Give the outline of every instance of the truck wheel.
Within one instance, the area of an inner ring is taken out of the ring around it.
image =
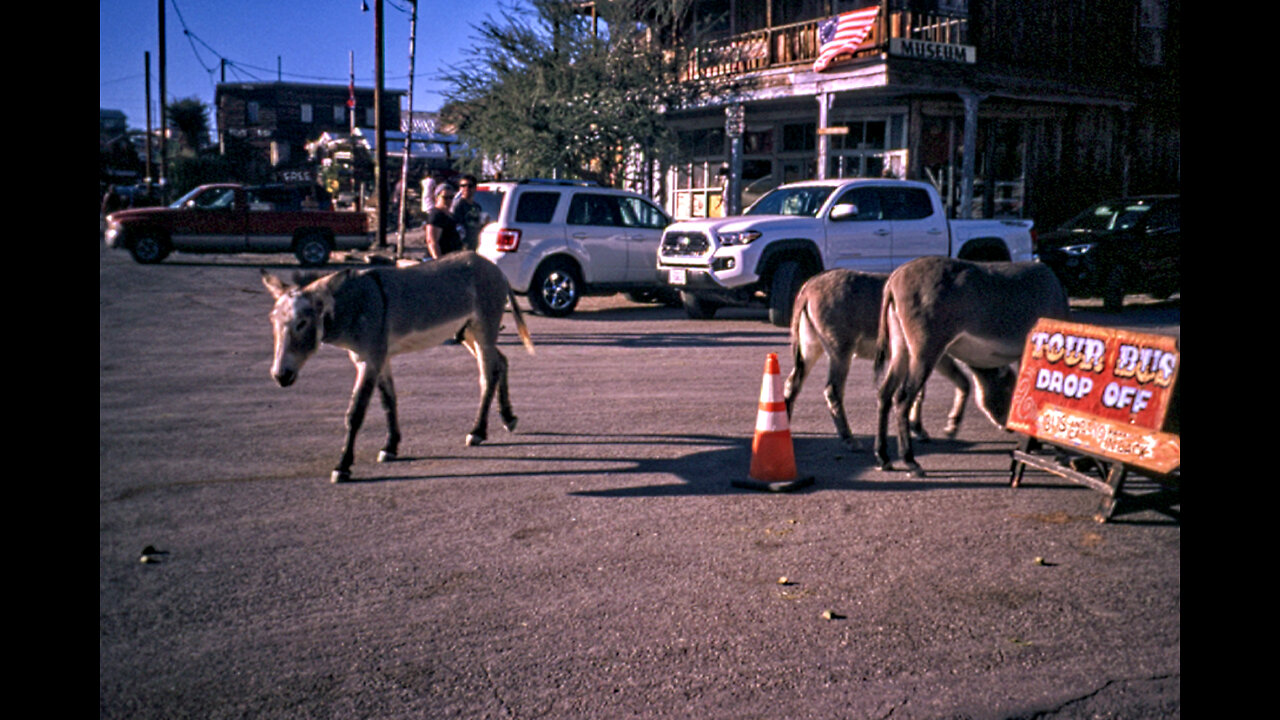
[[[135,239],[131,244],[129,250],[134,260],[141,264],[155,264],[163,260],[169,253],[171,249],[167,242],[153,235],[144,235]]]
[[[532,308],[539,314],[550,317],[565,317],[573,312],[580,298],[581,290],[581,283],[575,270],[569,263],[562,261],[552,261],[542,265],[533,277],[528,296]]]
[[[324,266],[328,262],[331,250],[329,240],[324,236],[317,233],[310,233],[299,238],[296,242],[294,252],[301,265],[305,267],[317,267]]]
[[[687,292],[681,292],[681,301],[687,315],[691,319],[707,320],[713,319],[721,304],[716,302],[704,299],[693,293]]]
[[[804,282],[807,278],[800,264],[795,261],[784,261],[775,271],[771,279],[768,309],[770,322],[779,327],[789,327],[795,298]]]

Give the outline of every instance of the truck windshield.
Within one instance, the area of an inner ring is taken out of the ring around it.
[[[1140,200],[1128,202],[1118,201],[1101,203],[1090,208],[1063,225],[1060,229],[1076,231],[1093,231],[1122,230],[1134,227],[1152,206],[1148,203]]]
[[[204,209],[220,209],[232,207],[235,193],[234,188],[227,187],[211,188],[197,187],[169,205],[170,209],[181,209],[185,207]]]
[[[787,215],[815,217],[833,190],[831,187],[819,186],[803,187],[778,188],[763,196],[746,211],[745,215]]]

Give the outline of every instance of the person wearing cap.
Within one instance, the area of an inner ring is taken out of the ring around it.
[[[441,183],[435,187],[435,203],[426,219],[426,244],[428,254],[434,259],[438,259],[449,253],[461,251],[464,247],[457,226],[457,221],[449,209],[457,193],[451,184]]]

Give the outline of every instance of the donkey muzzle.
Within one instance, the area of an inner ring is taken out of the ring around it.
[[[272,374],[273,379],[282,387],[288,387],[297,379],[298,373],[293,370],[281,370],[273,373]]]

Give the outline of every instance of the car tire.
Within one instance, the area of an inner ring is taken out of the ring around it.
[[[1103,311],[1108,312],[1120,312],[1123,308],[1125,293],[1125,272],[1123,266],[1116,264],[1107,271],[1102,290]]]
[[[565,317],[573,312],[580,298],[582,281],[576,269],[569,263],[562,260],[544,263],[534,274],[528,293],[528,297],[531,307],[539,314],[550,317]]]
[[[309,233],[298,238],[295,244],[294,253],[302,267],[322,267],[328,263],[331,251],[331,245],[329,241],[324,235],[317,233]]]
[[[130,243],[129,250],[134,260],[141,264],[153,264],[161,262],[170,253],[171,249],[167,241],[157,236],[150,234],[146,234],[138,237]]]
[[[721,304],[717,302],[705,299],[691,292],[681,292],[681,302],[689,319],[704,320],[713,319]]]
[[[779,327],[789,327],[795,298],[807,277],[800,263],[795,261],[784,261],[774,272],[770,282],[770,290],[768,304],[769,319],[772,324]]]

